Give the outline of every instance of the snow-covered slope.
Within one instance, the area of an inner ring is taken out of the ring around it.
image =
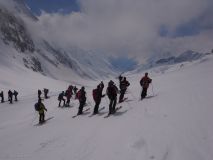
[[[43,76],[33,72],[26,73],[24,69],[17,64],[14,70],[7,70],[0,68],[1,75],[4,74],[4,78],[0,82],[0,88],[4,87],[4,89],[14,88],[20,91],[19,101],[11,105],[7,103],[0,104],[0,160],[36,160],[40,159],[51,160],[135,160],[209,160],[213,159],[213,127],[212,123],[213,103],[212,97],[213,91],[211,84],[213,80],[213,58],[210,56],[201,61],[180,67],[177,65],[172,66],[163,73],[151,72],[150,76],[153,80],[153,84],[150,86],[147,99],[139,102],[139,95],[141,91],[139,81],[143,73],[135,74],[127,77],[131,84],[127,94],[129,101],[122,104],[123,108],[113,116],[108,118],[104,118],[108,111],[108,101],[107,97],[102,99],[101,106],[107,106],[98,116],[89,117],[90,113],[88,112],[81,116],[74,119],[71,117],[77,113],[78,103],[75,99],[71,102],[73,107],[69,108],[57,108],[58,105],[56,93],[67,88],[68,84],[62,81],[57,81]],[[36,89],[44,86],[49,87],[52,97],[44,102],[48,110],[46,117],[54,116],[54,118],[48,121],[45,125],[39,126],[34,126],[38,121],[38,117],[34,110],[34,104],[37,100]],[[81,81],[86,87],[88,102],[91,112],[94,105],[92,99],[92,90],[98,82]],[[19,81],[24,81],[20,85]],[[24,73],[22,77],[22,69]]]
[[[1,47],[0,54],[1,57],[0,64],[2,67],[4,65],[3,61],[7,61],[7,67],[13,68],[14,61],[27,68],[40,73],[56,79],[60,79],[68,81],[74,77],[78,77],[90,79],[96,79],[100,77],[108,77],[115,74],[115,70],[108,59],[108,57],[102,55],[97,52],[84,50],[74,46],[71,46],[67,48],[63,48],[49,42],[45,40],[40,37],[35,38],[35,34],[32,29],[29,29],[30,25],[28,23],[33,24],[37,23],[37,19],[31,15],[30,10],[26,6],[23,0],[8,0],[8,2],[0,2],[0,49]]]

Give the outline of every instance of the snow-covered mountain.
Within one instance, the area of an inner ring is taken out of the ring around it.
[[[167,66],[178,64],[181,66],[187,63],[194,62],[204,59],[204,58],[209,56],[213,56],[213,52],[205,53],[200,53],[195,51],[189,50],[188,50],[176,56],[167,56],[162,58],[152,57],[147,60],[145,64],[142,64],[137,67],[132,73],[137,73],[154,68],[170,68]],[[171,55],[170,53],[169,55]]]
[[[21,14],[23,16],[30,18],[34,20],[38,20],[37,19],[33,14],[28,6],[26,5],[25,0],[9,0],[5,1],[0,1],[1,10],[3,8],[8,10],[14,14]]]
[[[15,62],[21,64],[27,68],[51,77],[57,79],[69,80],[74,77],[82,77],[91,79],[95,79],[99,77],[107,77],[111,75],[115,74],[115,70],[108,60],[108,57],[102,55],[94,51],[87,51],[74,46],[67,48],[57,47],[49,42],[45,40],[41,39],[35,39],[30,32],[26,23],[25,22],[26,18],[34,21],[38,20],[31,13],[25,4],[23,0],[8,0],[12,3],[0,3],[0,46],[1,48],[0,53],[1,57],[0,64],[1,65],[7,64],[8,67],[13,67]]]
[[[154,58],[149,59],[145,65],[141,65],[135,70],[125,74],[130,85],[125,96],[128,100],[116,106],[123,106],[118,112],[108,118],[104,118],[108,113],[109,101],[107,95],[102,99],[100,107],[105,107],[98,115],[92,116],[94,104],[92,91],[101,80],[93,80],[100,77],[110,78],[104,80],[105,87],[103,93],[105,93],[107,84],[115,72],[107,57],[94,51],[86,51],[77,47],[63,48],[43,39],[35,39],[25,22],[26,18],[37,21],[25,5],[23,0],[4,0],[11,3],[0,2],[0,91],[4,91],[5,103],[0,103],[0,160],[124,160],[213,160],[213,127],[212,123],[213,103],[213,88],[211,84],[213,80],[213,53],[200,53],[192,51],[187,51],[177,56],[167,56],[158,59]],[[78,112],[79,102],[72,97],[70,108],[58,108],[58,94],[66,89],[71,83],[79,87],[84,86],[87,93],[87,106],[90,110],[75,119],[71,118]],[[38,119],[38,114],[33,108],[38,99],[37,91],[44,88],[49,88],[51,97],[43,102],[47,109],[46,118],[53,118],[43,125],[37,127]],[[148,97],[140,102],[141,87],[139,83],[141,78],[147,70],[152,81],[148,90]],[[18,101],[10,105],[7,100],[7,92],[10,88],[18,91]],[[118,85],[118,80],[113,78],[114,82]]]

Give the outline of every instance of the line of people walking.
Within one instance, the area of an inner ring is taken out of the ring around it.
[[[74,94],[75,98],[75,99],[79,99],[77,97],[79,93],[78,88],[75,86],[70,85],[66,91],[64,92],[63,90],[58,96],[58,100],[59,102],[58,107],[65,107],[70,107],[70,101]],[[63,105],[61,106],[61,102],[63,101]],[[64,98],[65,96],[66,98],[66,99]]]
[[[106,94],[103,94],[104,86],[105,88],[103,81],[99,84],[97,86],[92,92],[93,99],[95,103],[94,109],[93,112],[94,115],[99,113],[99,107],[101,103],[101,99],[106,96],[108,97],[109,101],[109,115],[115,113],[116,109],[117,102],[117,98],[118,94],[120,94],[119,98],[118,103],[122,103],[124,100],[124,96],[127,90],[127,89],[130,85],[126,78],[120,75],[118,79],[119,79],[119,90],[115,83],[111,80],[108,83],[108,85],[106,89]],[[58,96],[58,100],[59,102],[58,107],[69,107],[71,98],[76,99],[80,102],[79,103],[78,111],[77,115],[81,115],[83,113],[83,109],[86,104],[86,99],[87,101],[85,88],[83,85],[80,90],[75,86],[70,85],[66,91],[62,91]],[[39,123],[43,123],[45,119],[45,114],[44,114],[47,110],[43,103],[42,102],[41,94],[41,90],[38,90],[38,103],[36,103],[35,107],[36,109],[39,113]],[[146,74],[141,78],[140,83],[142,90],[140,97],[141,97],[141,100],[145,98],[147,96],[147,92],[149,85],[152,81],[152,79],[148,77],[148,73],[144,73]],[[44,93],[44,97],[48,97],[47,94],[49,92]],[[63,102],[63,105],[60,104]]]
[[[126,94],[127,89],[130,85],[129,81],[127,81],[126,77],[124,77],[120,75],[118,79],[119,79],[119,90],[115,83],[111,80],[108,83],[108,85],[106,89],[106,94],[103,94],[104,84],[102,80],[100,84],[97,85],[97,86],[92,92],[93,99],[95,103],[93,114],[98,114],[99,107],[101,103],[101,99],[107,95],[107,96],[109,100],[109,114],[111,114],[115,113],[115,111],[117,103],[117,97],[120,92],[120,94],[118,103],[122,103],[125,99],[124,98],[125,92]],[[82,88],[77,92],[75,92],[76,96],[77,97],[75,98],[79,100],[79,106],[78,113],[76,114],[81,115],[83,112],[83,107],[85,106],[86,102],[86,93],[85,88],[83,85]],[[141,78],[140,83],[140,84],[142,88],[141,96],[141,100],[144,99],[147,95],[147,90],[149,86],[149,85],[152,81],[152,79],[148,77],[148,73],[144,73],[146,74]],[[70,97],[72,96],[73,92],[72,93],[73,87],[74,86],[70,86],[64,95],[64,92],[60,93],[58,98],[59,102],[59,108],[62,100],[63,101],[65,107],[70,101]],[[67,101],[65,105],[65,101],[64,96],[68,97],[67,98]]]
[[[11,105],[13,102],[13,95],[14,97],[14,101],[18,101],[17,95],[18,97],[18,93],[15,89],[13,92],[10,90],[8,92],[8,100],[10,103]],[[2,90],[0,93],[1,103],[4,103],[5,101],[4,97],[4,93]]]

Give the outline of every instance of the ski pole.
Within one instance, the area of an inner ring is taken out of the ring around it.
[[[151,82],[152,88],[153,97],[154,95],[155,97],[154,90],[153,88],[154,88],[152,83]]]
[[[141,97],[143,89],[141,86],[141,91],[139,97],[139,102],[141,99]]]

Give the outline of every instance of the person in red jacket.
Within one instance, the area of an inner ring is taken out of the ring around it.
[[[147,90],[149,86],[149,85],[152,81],[153,80],[148,77],[148,73],[146,72],[144,77],[142,77],[141,81],[140,79],[140,84],[142,87],[141,100],[145,98],[147,94]]]
[[[93,114],[98,114],[98,112],[99,106],[101,102],[101,98],[105,96],[106,95],[102,95],[102,91],[103,87],[100,85],[98,85],[96,89],[93,90],[93,98],[95,102],[95,105]]]
[[[67,89],[65,93],[66,99],[67,99],[66,104],[65,106],[69,107],[70,105],[70,100],[72,96],[72,93],[70,89]]]

